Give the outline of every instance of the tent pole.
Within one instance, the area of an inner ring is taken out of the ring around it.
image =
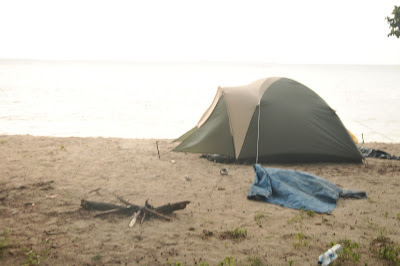
[[[258,109],[259,107],[258,118],[258,124],[257,139],[256,155],[256,163],[255,161],[256,165],[258,163],[259,149],[259,142],[260,126],[260,113],[261,105],[259,102]]]

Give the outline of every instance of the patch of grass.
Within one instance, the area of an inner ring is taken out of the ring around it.
[[[301,222],[300,223],[304,220],[304,214],[302,211],[300,214],[293,217],[287,220],[287,224],[292,224],[297,222]]]
[[[385,231],[384,230],[380,232],[380,236],[375,239],[371,242],[371,249],[378,257],[387,261],[388,261],[393,264],[400,265],[400,245],[393,242],[390,238],[385,235]]]
[[[380,237],[385,237],[387,235],[387,231],[388,231],[386,227],[386,226],[382,228],[378,231],[380,232]]]
[[[297,242],[293,243],[293,247],[296,249],[302,246],[306,246],[308,245],[308,241],[306,239],[308,238],[302,233],[297,233],[295,237]]]
[[[96,255],[92,257],[92,261],[95,263],[97,263],[101,261],[101,256],[100,255]]]
[[[376,223],[372,222],[372,218],[370,219],[367,217],[365,217],[366,221],[366,223],[368,227],[370,230],[377,231],[379,229],[379,225]]]
[[[297,222],[302,223],[304,219],[304,218],[309,217],[314,217],[316,213],[314,211],[310,210],[306,210],[302,209],[299,214],[287,220],[287,224],[292,224]]]
[[[165,265],[168,266],[184,266],[184,263],[178,262],[173,262],[169,259],[168,259]]]
[[[26,256],[24,266],[40,265],[47,259],[51,252],[50,248],[51,244],[49,238],[46,238],[43,242],[43,243],[46,247],[38,252],[31,248],[26,248],[26,247],[21,249],[21,253],[25,254]]]
[[[367,202],[371,204],[373,204],[377,202],[375,201],[369,196],[368,195]]]
[[[61,149],[62,151],[66,151],[66,149],[64,145],[61,145]]]
[[[209,263],[205,262],[200,262],[200,264],[198,265],[203,266],[209,266]]]
[[[257,266],[261,266],[264,265],[259,257],[249,257],[248,260],[248,264],[245,265]]]
[[[66,197],[71,198],[73,194],[71,191],[67,190],[64,191]]]
[[[379,257],[383,258],[384,259],[397,264],[398,265],[400,265],[400,245],[396,245],[388,238],[386,238],[386,239],[378,251]]]
[[[0,140],[0,144],[5,144],[9,141],[6,140]]]
[[[306,214],[310,217],[314,217],[315,216],[315,212],[313,210],[310,210],[306,211]]]
[[[257,225],[261,226],[262,221],[266,219],[267,217],[268,216],[264,213],[262,212],[258,212],[254,215],[254,219],[257,224]]]
[[[51,250],[45,249],[38,253],[33,250],[31,250],[27,253],[27,257],[25,260],[25,264],[23,265],[30,265],[28,266],[35,265],[40,265],[48,256]]]
[[[243,238],[247,237],[247,229],[245,228],[236,228],[236,229],[230,232],[230,233],[232,237],[237,239],[239,238]]]
[[[8,233],[9,235],[9,230],[5,229],[0,235],[0,258],[2,258],[5,252],[9,247],[9,240]]]
[[[247,229],[245,228],[237,228],[231,231],[227,231],[223,232],[220,236],[221,239],[242,239],[247,237]]]
[[[349,239],[343,239],[345,240],[340,240],[339,243],[342,247],[342,250],[337,261],[337,262],[340,266],[341,263],[348,262],[354,262],[358,263],[361,259],[361,255],[362,254],[358,253],[359,244],[356,242]],[[330,243],[331,247],[335,245],[335,244],[336,243],[332,242]]]
[[[289,262],[288,262],[290,266],[294,265],[294,260],[289,260]]]
[[[218,266],[234,266],[235,264],[235,259],[231,256],[227,257],[224,257],[226,258],[222,261],[218,263]]]
[[[398,217],[396,218],[400,220],[400,213],[397,213],[396,217]]]

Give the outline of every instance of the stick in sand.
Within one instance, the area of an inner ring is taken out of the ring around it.
[[[133,227],[136,222],[139,215],[141,214],[142,210],[140,209],[139,211],[134,214],[133,218],[129,224],[129,227]]]
[[[156,145],[158,153],[158,156],[160,160],[160,154],[158,146],[158,141],[156,141]]]

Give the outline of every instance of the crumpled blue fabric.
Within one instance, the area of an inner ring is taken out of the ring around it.
[[[299,171],[274,168],[264,168],[259,164],[254,165],[255,174],[255,178],[248,195],[248,199],[258,200],[294,209],[298,209],[311,210],[320,213],[330,213],[336,207],[336,203],[339,197],[350,198],[355,198],[359,199],[367,197],[366,193],[361,191],[343,190],[337,186],[322,178],[311,174]]]

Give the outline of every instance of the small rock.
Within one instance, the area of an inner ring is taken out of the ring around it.
[[[228,175],[229,171],[228,172],[228,168],[221,168],[220,170],[220,174],[223,175]]]

